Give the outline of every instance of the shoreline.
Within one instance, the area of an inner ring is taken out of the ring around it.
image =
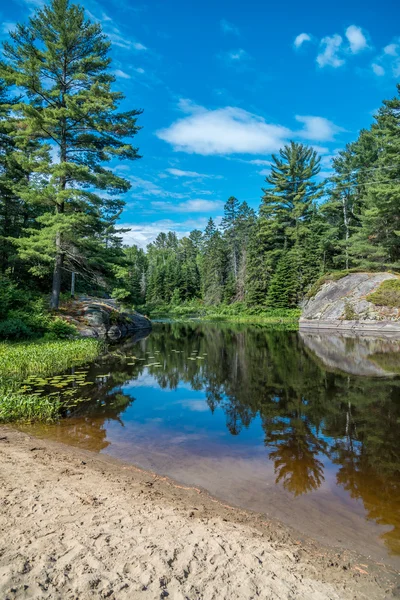
[[[282,598],[294,597],[308,599],[386,598],[395,597],[398,573],[386,566],[374,563],[349,551],[327,548],[309,539],[300,541],[295,531],[286,526],[251,512],[226,505],[199,489],[181,485],[170,479],[111,458],[52,441],[39,439],[8,427],[0,426],[1,525],[0,544],[0,590],[3,598],[157,598],[169,596],[175,598]]]

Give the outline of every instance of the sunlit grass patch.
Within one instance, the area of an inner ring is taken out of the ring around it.
[[[46,395],[39,391],[42,387],[49,384],[61,389],[67,386],[70,379],[68,375],[60,376],[55,375],[75,366],[82,365],[95,359],[102,349],[102,343],[92,339],[41,341],[21,343],[0,343],[0,422],[44,420],[53,420],[59,415],[62,404],[59,397],[54,393]]]

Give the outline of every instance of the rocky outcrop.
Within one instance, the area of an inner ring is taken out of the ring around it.
[[[150,331],[152,326],[150,320],[146,317],[134,311],[130,312],[123,311],[116,301],[87,297],[80,297],[79,299],[69,302],[67,306],[63,308],[63,317],[78,328],[79,333],[82,337],[105,338],[116,341],[126,337],[134,335],[139,331]]]
[[[300,329],[316,329],[345,330],[369,333],[386,333],[400,335],[400,309],[386,306],[377,306],[366,298],[378,289],[382,282],[391,279],[396,279],[395,275],[388,273],[351,273],[335,281],[328,281],[324,283],[315,295],[307,300],[303,307],[302,315],[300,321]]]

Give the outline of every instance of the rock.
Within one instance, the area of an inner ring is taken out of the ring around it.
[[[106,300],[88,297],[82,297],[72,302],[69,311],[73,313],[74,321],[78,329],[79,333],[82,337],[102,338],[106,337],[113,341],[117,341],[125,337],[133,335],[140,331],[148,332],[152,329],[151,321],[146,317],[134,311],[130,313],[122,311],[117,302],[113,300]],[[68,314],[64,318],[72,318]]]
[[[388,273],[351,273],[336,281],[326,281],[316,294],[305,302],[300,320],[300,329],[321,329],[359,331],[357,332],[400,334],[400,309],[384,306],[378,306],[367,300],[367,296],[378,289],[381,283],[389,279],[396,279],[395,275]]]

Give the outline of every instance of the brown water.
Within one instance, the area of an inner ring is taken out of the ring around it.
[[[61,382],[65,387],[54,387],[58,380],[37,383],[46,390],[88,399],[75,405],[60,422],[52,425],[30,427],[32,433],[112,456],[170,476],[183,483],[202,487],[223,500],[279,519],[301,532],[333,545],[350,548],[396,566],[400,566],[400,349],[400,341],[332,335],[300,334],[247,326],[229,326],[225,324],[156,324],[148,338],[116,348],[109,355]]]

